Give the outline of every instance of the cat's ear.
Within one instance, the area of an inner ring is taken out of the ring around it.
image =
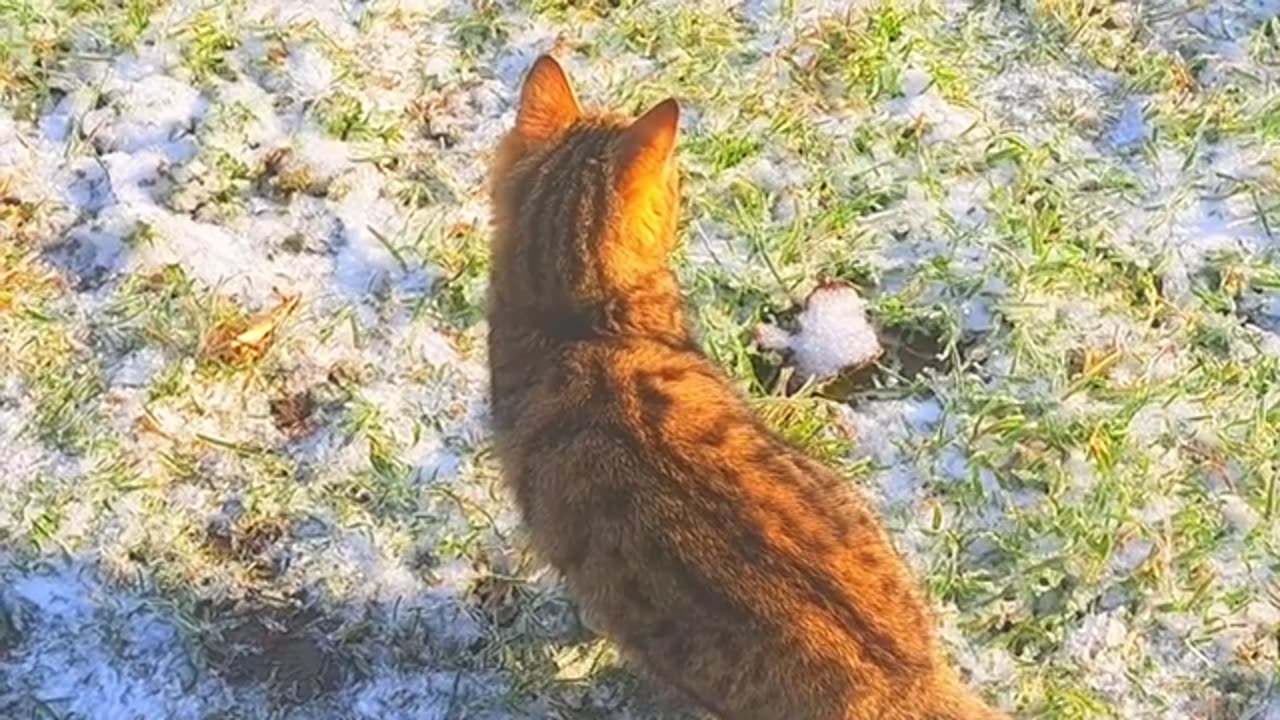
[[[653,107],[633,122],[624,132],[619,153],[619,183],[627,185],[665,170],[672,157],[679,123],[679,106],[675,98],[668,98]]]
[[[524,81],[515,126],[520,135],[531,140],[546,140],[574,123],[579,117],[581,110],[564,70],[556,60],[549,55],[542,55],[533,64]]]

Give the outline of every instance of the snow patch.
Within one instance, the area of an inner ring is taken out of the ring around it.
[[[193,660],[185,654],[177,625],[129,591],[104,585],[84,568],[69,566],[5,579],[0,585],[0,606],[8,607],[17,622],[22,641],[10,656],[0,655],[0,674],[8,681],[0,686],[0,705],[24,714],[51,709],[81,717],[122,718],[162,717],[195,720],[226,704],[226,690],[221,683],[197,672]]]
[[[828,283],[815,289],[806,300],[805,308],[797,318],[797,330],[792,334],[766,323],[757,329],[757,339],[764,348],[789,353],[801,375],[812,378],[823,378],[832,376],[847,368],[860,367],[876,359],[883,351],[875,331],[867,317],[867,303],[854,287]]]

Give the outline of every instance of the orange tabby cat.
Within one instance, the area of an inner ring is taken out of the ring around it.
[[[863,500],[835,473],[766,429],[715,365],[705,357],[687,330],[679,289],[668,265],[679,210],[677,169],[673,157],[679,106],[669,98],[636,119],[582,111],[559,64],[544,55],[525,80],[515,125],[499,145],[492,176],[494,231],[488,316],[493,418],[500,461],[537,550],[563,574],[586,619],[632,658],[725,720],[952,720],[1005,717],[965,689],[941,658],[927,609],[908,570]]]

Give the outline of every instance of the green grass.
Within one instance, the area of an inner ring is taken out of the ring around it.
[[[231,71],[227,61],[228,54],[239,46],[239,39],[231,33],[228,18],[220,17],[208,10],[197,14],[184,26],[177,31],[177,36],[185,42],[184,65],[198,83],[206,83],[217,77],[229,80]]]

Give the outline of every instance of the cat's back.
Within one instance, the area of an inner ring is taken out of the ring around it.
[[[626,591],[637,598],[651,592],[655,603],[688,604],[679,613],[706,625],[730,620],[777,623],[777,630],[796,625],[797,612],[839,644],[840,636],[857,629],[868,642],[847,652],[867,654],[866,662],[910,665],[929,663],[927,619],[908,577],[870,510],[838,474],[789,445],[764,428],[719,370],[694,348],[642,342],[582,344],[558,350],[499,441],[508,473],[532,530],[552,552],[551,561],[569,574],[578,570],[601,575],[630,565],[649,577]]]
[[[914,692],[937,672],[930,619],[909,575],[868,508],[836,473],[765,430],[717,369],[695,351],[623,344],[561,353],[563,387],[550,381],[533,392],[540,400],[508,431],[509,475],[536,543],[565,575],[585,610],[647,665],[699,698],[739,698],[766,713],[773,707],[852,708],[891,700],[892,691]],[[742,714],[726,706],[726,717],[781,717]]]
[[[493,372],[493,383],[505,385],[503,393],[494,393],[492,410],[497,441],[504,458],[537,457],[546,463],[573,459],[585,464],[601,464],[607,461],[606,448],[633,454],[660,465],[683,445],[705,445],[713,426],[726,433],[734,423],[750,422],[738,398],[728,387],[718,369],[706,360],[692,343],[676,345],[633,339],[613,339],[560,343],[516,342],[510,370]]]

